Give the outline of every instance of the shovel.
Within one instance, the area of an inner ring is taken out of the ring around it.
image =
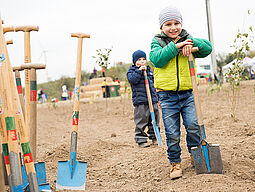
[[[197,84],[193,59],[192,53],[188,58],[191,79],[195,105],[197,117],[198,125],[200,129],[201,135],[201,142],[199,146],[191,148],[191,152],[194,159],[195,167],[197,175],[198,174],[223,174],[223,166],[221,156],[220,149],[218,144],[208,144],[206,138],[205,131],[201,109],[199,100]],[[198,48],[194,47],[196,48],[192,48],[192,52],[194,52],[198,51]]]
[[[147,95],[149,106],[150,111],[151,115],[152,122],[157,141],[159,146],[162,146],[162,143],[160,134],[158,126],[156,124],[155,116],[153,107],[151,95],[150,90],[147,74],[146,70],[144,70],[145,83]]]
[[[57,179],[56,188],[57,190],[61,189],[76,190],[85,190],[86,173],[87,169],[87,164],[86,162],[76,161],[77,149],[78,126],[79,118],[79,96],[80,92],[81,72],[82,50],[82,44],[83,38],[90,38],[90,34],[78,33],[73,33],[72,32],[71,37],[77,37],[78,39],[78,47],[77,62],[76,69],[75,92],[74,98],[73,117],[72,130],[71,137],[70,156],[70,160],[68,161],[59,161],[58,164]]]

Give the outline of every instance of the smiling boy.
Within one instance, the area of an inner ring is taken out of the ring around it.
[[[183,20],[180,12],[176,7],[170,6],[164,9],[160,12],[159,19],[161,34],[157,34],[153,39],[151,45],[150,59],[154,66],[156,67],[154,71],[155,87],[158,93],[162,112],[162,117],[165,128],[168,158],[170,162],[170,178],[174,179],[182,177],[180,138],[180,116],[182,116],[184,126],[186,130],[186,140],[189,153],[191,153],[191,148],[199,145],[200,141],[200,131],[197,122],[194,100],[188,61],[187,56],[191,55],[191,50],[193,46],[199,48],[199,52],[193,53],[194,58],[201,58],[205,57],[211,53],[212,49],[211,43],[207,40],[204,39],[194,38],[182,28]]]

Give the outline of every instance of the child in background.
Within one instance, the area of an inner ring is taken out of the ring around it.
[[[41,88],[37,91],[38,97],[38,102],[41,103],[43,102],[43,93],[44,95],[42,88]]]
[[[148,138],[152,140],[152,144],[157,144],[155,135],[152,123],[151,124],[151,119],[146,89],[145,85],[144,70],[146,70],[151,93],[152,100],[157,126],[159,122],[158,99],[156,91],[154,87],[154,83],[153,72],[151,71],[149,66],[146,66],[146,53],[140,50],[136,50],[132,55],[133,59],[133,65],[129,69],[127,73],[127,78],[131,86],[132,90],[132,99],[134,107],[135,107],[134,112],[134,121],[136,125],[135,132],[135,136],[134,138],[139,147],[148,147],[151,145],[147,142]],[[146,135],[145,129],[148,125],[148,130]]]
[[[66,101],[68,97],[67,88],[66,84],[65,86],[64,84],[62,87],[62,96],[61,97],[63,101]]]
[[[188,61],[188,57],[191,53],[192,47],[198,47],[200,51],[193,53],[194,58],[202,58],[207,56],[211,53],[212,49],[211,43],[207,40],[192,37],[186,30],[182,29],[183,20],[180,12],[176,7],[168,6],[160,12],[159,19],[161,34],[157,34],[153,39],[151,45],[150,59],[154,66],[156,67],[154,71],[155,87],[158,93],[162,112],[162,116],[165,128],[168,158],[171,164],[170,175],[171,179],[182,177],[180,138],[180,115],[182,116],[183,122],[187,133],[186,140],[189,153],[191,153],[191,148],[200,145],[200,132],[197,120],[196,114],[190,74]],[[191,162],[193,159],[191,155]]]

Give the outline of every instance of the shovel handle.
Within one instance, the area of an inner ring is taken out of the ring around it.
[[[73,114],[73,119],[72,128],[77,134],[78,132],[79,114],[79,110],[80,96],[80,87],[81,75],[81,71],[82,53],[82,48],[83,40],[84,39],[80,38],[78,40],[78,50],[77,59],[76,70],[75,87],[74,99]]]
[[[203,119],[200,105],[198,91],[196,76],[195,67],[193,59],[193,55],[191,53],[188,57],[189,66],[191,79],[193,92],[195,105],[197,116],[198,125],[200,126],[203,125]],[[192,47],[192,52],[195,52],[199,50],[197,49],[199,48],[195,47],[193,49]]]
[[[154,112],[153,106],[152,103],[151,95],[149,85],[147,74],[146,70],[144,70],[145,83],[147,95],[149,106],[150,112]]]
[[[199,98],[197,83],[196,76],[195,67],[193,59],[193,55],[191,53],[188,57],[189,66],[191,79],[193,92],[194,99],[196,112],[198,124],[200,128],[201,133],[202,141],[204,141],[206,140],[204,128],[203,119],[200,103]],[[192,47],[192,52],[194,52],[199,51],[198,47],[194,47],[193,49]]]
[[[73,113],[73,117],[72,130],[78,133],[79,114],[80,93],[81,74],[82,52],[83,38],[90,38],[90,36],[89,34],[79,33],[73,33],[72,32],[71,37],[77,37],[78,39],[77,59],[76,70],[75,87],[74,100]]]

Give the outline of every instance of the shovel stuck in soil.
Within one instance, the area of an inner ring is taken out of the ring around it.
[[[191,79],[194,98],[197,117],[198,124],[201,132],[201,144],[197,147],[195,147],[191,148],[191,152],[194,159],[195,167],[197,175],[198,174],[223,174],[223,166],[221,156],[220,149],[218,144],[211,144],[211,145],[207,143],[203,121],[201,109],[199,101],[197,84],[196,79],[193,58],[192,53],[188,58]],[[192,52],[194,52],[198,51],[198,48],[194,48],[193,47]]]
[[[76,70],[75,89],[74,101],[73,114],[73,123],[71,137],[70,156],[70,160],[68,161],[59,161],[58,163],[57,180],[56,188],[57,190],[61,189],[76,190],[85,190],[85,186],[87,167],[87,163],[85,162],[78,161],[76,160],[77,152],[77,141],[78,133],[79,111],[79,96],[80,92],[81,72],[82,50],[82,44],[83,38],[90,38],[90,34],[76,33],[72,33],[71,37],[77,37],[78,39],[78,50]]]
[[[162,143],[160,134],[158,126],[156,124],[155,116],[152,102],[150,90],[149,84],[147,76],[147,74],[146,70],[144,71],[145,83],[147,95],[149,106],[150,111],[151,115],[152,123],[154,130],[155,135],[159,146],[162,146]]]

